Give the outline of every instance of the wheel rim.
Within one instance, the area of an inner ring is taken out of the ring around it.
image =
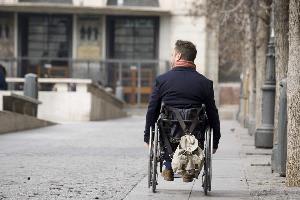
[[[152,180],[151,182],[152,177],[152,173],[153,169],[152,171],[153,155],[153,147],[152,136],[153,134],[152,129],[150,126],[150,131],[149,146],[149,151],[148,155],[149,153],[148,168],[148,188],[150,188],[152,184],[151,185]]]
[[[208,128],[205,133],[205,147],[204,151],[205,155],[204,172],[204,181],[203,183],[205,196],[208,193],[206,192],[211,191],[211,178],[212,173],[211,164],[212,164],[211,160],[211,156],[212,152],[210,128]]]

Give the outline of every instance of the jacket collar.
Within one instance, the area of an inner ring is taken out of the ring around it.
[[[175,66],[177,67],[172,68],[172,70],[177,71],[196,71],[196,69],[192,67],[179,66]]]

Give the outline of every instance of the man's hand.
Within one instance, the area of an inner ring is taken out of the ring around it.
[[[148,149],[149,148],[149,144],[145,142],[144,141],[144,146]]]
[[[215,154],[217,150],[218,149],[213,148],[213,154]]]

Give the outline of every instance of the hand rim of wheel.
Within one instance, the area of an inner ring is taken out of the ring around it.
[[[148,156],[149,154],[148,169],[148,188],[150,188],[152,184],[151,185],[152,173],[153,169],[152,171],[153,155],[153,149],[152,134],[152,127],[150,127],[150,132],[149,145],[149,149]]]
[[[205,195],[207,195],[209,190],[210,191],[211,191],[211,187],[212,169],[212,162],[211,157],[212,153],[211,144],[211,132],[210,128],[207,128],[205,134],[205,142],[204,151],[205,155],[204,172],[205,176],[204,178],[204,182],[203,186]]]
[[[156,187],[157,171],[157,166],[158,150],[158,128],[156,124],[155,129],[155,131],[153,145],[153,165],[152,170],[153,168],[152,172],[153,170],[152,177],[152,192],[155,193],[156,191]]]

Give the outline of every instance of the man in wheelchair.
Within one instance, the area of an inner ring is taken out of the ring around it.
[[[213,153],[215,153],[218,147],[220,136],[220,124],[218,110],[215,104],[213,86],[213,82],[201,74],[197,72],[194,62],[197,52],[195,45],[188,41],[177,40],[171,58],[171,70],[161,75],[156,78],[152,93],[150,97],[146,119],[146,124],[144,134],[144,141],[148,146],[150,135],[150,127],[154,126],[160,116],[158,124],[159,128],[162,133],[161,139],[163,147],[164,164],[165,168],[162,173],[165,180],[170,181],[174,181],[174,173],[172,167],[172,156],[179,145],[182,136],[190,134],[194,135],[198,142],[198,146],[203,150],[204,134],[207,122],[213,131]],[[183,182],[189,182],[193,180],[193,176],[183,174]],[[162,136],[167,136],[167,140]],[[207,121],[204,120],[207,115]]]

